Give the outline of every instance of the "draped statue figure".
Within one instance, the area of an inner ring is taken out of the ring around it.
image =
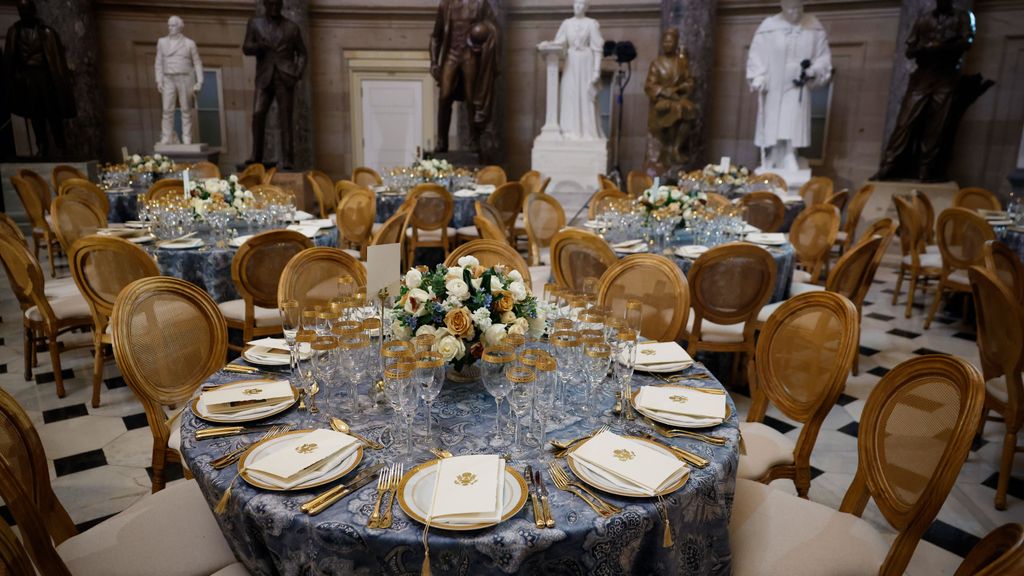
[[[560,108],[559,121],[563,137],[570,139],[598,140],[605,139],[598,120],[596,101],[600,78],[600,69],[604,43],[598,22],[585,16],[589,4],[588,0],[573,0],[574,16],[563,21],[553,41],[542,43],[540,47],[559,46],[567,50],[560,85]]]

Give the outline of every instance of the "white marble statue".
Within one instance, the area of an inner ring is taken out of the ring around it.
[[[800,169],[795,149],[809,146],[811,142],[811,100],[809,92],[811,88],[827,84],[831,77],[831,55],[825,30],[816,17],[803,13],[803,0],[781,0],[782,12],[765,19],[758,28],[750,45],[746,75],[752,91],[759,94],[759,109],[754,143],[762,149],[762,171],[795,171]]]
[[[559,47],[566,49],[565,64],[560,81],[560,114],[559,122],[562,135],[568,139],[600,140],[604,138],[599,122],[596,101],[600,76],[600,68],[604,41],[597,21],[585,16],[589,4],[588,0],[573,0],[574,17],[563,21],[553,41],[541,43],[540,48]]]
[[[168,36],[158,39],[155,63],[155,74],[157,87],[162,96],[162,119],[160,144],[175,144],[180,141],[174,131],[174,113],[176,105],[180,105],[182,121],[182,133],[180,142],[184,144],[192,144],[193,104],[194,95],[201,90],[203,79],[203,67],[194,41],[182,34],[184,23],[178,16],[171,16],[168,21]]]

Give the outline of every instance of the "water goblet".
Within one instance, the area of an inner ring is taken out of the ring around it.
[[[510,366],[505,369],[505,376],[509,383],[509,388],[507,396],[513,412],[516,418],[514,430],[513,455],[522,456],[524,452],[521,436],[522,419],[529,411],[532,401],[533,384],[536,378],[534,370],[526,366]]]
[[[357,419],[361,413],[359,407],[358,386],[366,371],[371,349],[369,338],[363,333],[359,331],[351,332],[343,332],[336,336],[339,348],[338,358],[340,371],[349,379],[350,416]]]
[[[538,428],[536,435],[540,448],[541,460],[550,460],[550,453],[545,449],[548,419],[555,404],[557,393],[557,362],[552,356],[547,356],[538,360],[536,367],[536,379],[534,385],[534,397],[533,401],[536,417],[534,421]]]
[[[495,346],[484,350],[482,357],[482,378],[486,391],[494,397],[496,405],[496,415],[494,445],[504,445],[504,439],[501,428],[501,403],[508,391],[508,382],[504,374],[505,367],[514,362],[516,357],[514,349],[506,346]]]
[[[425,351],[417,354],[414,375],[418,388],[420,397],[426,407],[426,442],[428,446],[432,446],[432,404],[437,397],[442,387],[444,379],[444,362],[442,356],[436,352]]]
[[[588,341],[583,344],[583,367],[588,387],[585,413],[591,419],[597,416],[597,393],[606,376],[609,367],[611,352],[610,346],[605,341]]]
[[[298,301],[293,299],[288,299],[281,302],[280,307],[280,312],[282,323],[282,330],[290,351],[289,362],[290,370],[294,373],[298,360],[298,356],[296,348],[296,334],[300,327],[300,315],[301,311]]]

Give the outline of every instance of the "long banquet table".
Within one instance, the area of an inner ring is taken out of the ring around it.
[[[719,426],[701,431],[728,439],[723,447],[682,438],[659,439],[700,455],[711,462],[705,469],[693,469],[685,486],[664,498],[675,546],[662,547],[663,525],[654,500],[601,495],[624,510],[608,518],[600,518],[577,496],[557,490],[537,460],[509,462],[520,471],[527,462],[544,471],[556,525],[555,529],[536,529],[529,504],[510,519],[494,527],[457,533],[433,528],[428,532],[433,575],[527,574],[731,574],[731,557],[728,529],[738,463],[738,422],[735,405],[729,397],[730,416]],[[182,453],[212,509],[234,480],[227,511],[217,519],[235,554],[254,575],[418,574],[423,560],[422,525],[410,520],[396,503],[392,530],[368,529],[366,525],[375,501],[375,481],[314,517],[300,512],[299,505],[329,486],[295,492],[272,492],[254,488],[237,478],[234,466],[214,471],[210,460],[254,438],[238,437],[196,441],[193,433],[209,426],[186,408],[181,419]],[[508,448],[488,445],[494,423],[495,404],[479,382],[462,384],[446,381],[433,409],[435,438],[455,455],[505,452]],[[296,428],[327,428],[330,416],[343,417],[357,431],[386,445],[382,451],[365,450],[363,462],[346,479],[373,463],[404,461],[389,429],[390,412],[368,413],[356,425],[344,409],[348,402],[329,393],[318,395],[319,414],[292,409],[260,423],[288,423]],[[564,418],[549,425],[549,438],[570,439],[587,433],[596,425],[582,421],[572,408]],[[631,434],[652,432],[641,420],[621,421],[607,413],[601,418],[617,432]],[[207,383],[220,384],[252,377],[218,372]],[[633,387],[661,382],[655,376],[636,374]],[[680,383],[685,385],[722,387],[714,378]],[[699,363],[685,373],[709,374]],[[581,400],[572,396],[570,406],[574,409]],[[573,380],[569,389],[578,389],[582,383]],[[423,451],[418,461],[430,457]],[[346,390],[347,382],[334,388]]]

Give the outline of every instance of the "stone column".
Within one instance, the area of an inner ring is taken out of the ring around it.
[[[881,145],[883,154],[900,111],[900,106],[908,85],[910,75],[914,67],[914,62],[906,57],[906,42],[915,21],[922,14],[935,8],[935,0],[902,0],[900,14],[899,31],[894,56],[884,135]],[[970,0],[953,0],[954,6],[958,9],[970,9]]]
[[[541,130],[540,140],[561,139],[559,116],[559,64],[566,51],[563,47],[550,47],[541,45],[544,47],[538,47],[545,61],[546,71],[546,110],[545,123]]]
[[[97,159],[103,154],[104,148],[105,125],[102,106],[101,79],[98,62],[98,24],[95,13],[94,0],[48,0],[36,2],[38,18],[58,33],[65,49],[67,64],[73,75],[73,88],[77,111],[77,118],[65,121],[66,154],[76,160],[88,160]]]
[[[708,123],[710,116],[711,84],[714,56],[714,29],[716,9],[716,0],[661,0],[662,11],[661,28],[662,32],[674,26],[680,33],[680,42],[686,53],[694,83],[693,91],[690,97],[697,108],[693,129],[693,135],[686,151],[690,159],[689,169],[702,167],[707,163],[706,150]],[[638,71],[642,81],[646,74],[646,70]],[[657,159],[657,149],[655,148],[653,160]],[[648,159],[650,159],[650,146],[648,146]]]

